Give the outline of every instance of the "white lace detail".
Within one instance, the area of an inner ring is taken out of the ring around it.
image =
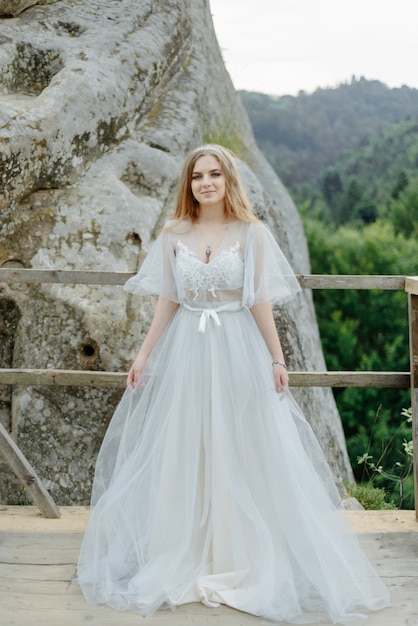
[[[177,266],[179,275],[183,283],[185,288],[193,293],[193,300],[196,300],[203,295],[202,292],[209,292],[215,299],[217,296],[217,291],[224,289],[238,288],[242,286],[243,276],[243,262],[239,255],[240,245],[238,241],[233,245],[217,254],[209,263],[205,263],[198,258],[196,253],[180,240],[177,243]]]

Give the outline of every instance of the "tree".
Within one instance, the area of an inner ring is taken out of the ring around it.
[[[353,176],[350,177],[345,187],[344,186],[339,172],[333,169],[328,169],[323,178],[321,185],[321,189],[330,211],[333,222],[337,225],[349,224],[358,221],[365,224],[371,223],[375,221],[377,217],[377,208],[375,204],[366,194],[364,189],[359,183],[357,178]]]
[[[378,214],[378,210],[376,204],[368,198],[363,197],[357,204],[356,209],[355,216],[359,218],[364,224],[370,224],[376,221]]]
[[[363,191],[355,176],[350,178],[344,192],[340,204],[336,213],[336,224],[344,224],[350,222],[357,213],[357,207],[363,197]]]
[[[402,235],[407,238],[415,237],[418,233],[418,178],[415,181],[411,182],[403,192],[398,194],[397,198],[391,201],[389,205],[389,219],[393,225],[395,232]]]
[[[400,195],[405,189],[408,186],[409,180],[408,176],[405,171],[402,170],[398,173],[395,184],[391,192],[391,197],[394,199],[398,199]]]
[[[343,187],[340,175],[337,170],[331,169],[327,169],[322,179],[321,185],[321,189],[325,199],[328,204],[331,208],[335,206],[335,199],[339,197],[343,190]]]

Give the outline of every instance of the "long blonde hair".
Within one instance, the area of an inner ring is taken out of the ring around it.
[[[240,177],[233,153],[222,146],[215,144],[207,144],[199,147],[190,152],[185,161],[181,176],[179,180],[176,206],[172,217],[179,221],[189,217],[193,223],[197,219],[199,206],[191,191],[191,183],[194,167],[198,158],[205,155],[210,155],[216,158],[220,164],[222,172],[225,178],[225,187],[224,210],[226,218],[234,218],[245,222],[258,221],[256,217],[243,186]]]

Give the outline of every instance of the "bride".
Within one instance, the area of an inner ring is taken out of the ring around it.
[[[90,519],[79,556],[78,581],[88,602],[149,615],[157,609],[198,601],[212,608],[222,604],[280,623],[310,623],[324,619],[343,624],[364,619],[364,609],[375,610],[389,605],[389,595],[358,544],[339,507],[340,499],[319,444],[289,390],[287,369],[270,305],[287,301],[301,290],[292,270],[269,231],[255,216],[242,187],[232,153],[219,145],[203,145],[191,152],[184,163],[173,220],[167,222],[138,272],[125,286],[128,292],[159,295],[151,327],[129,371],[126,391],[110,423],[97,460]]]

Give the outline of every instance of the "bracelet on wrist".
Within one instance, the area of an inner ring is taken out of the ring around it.
[[[272,366],[276,365],[280,365],[286,369],[287,369],[287,368],[286,364],[275,359],[274,361],[273,359]]]

